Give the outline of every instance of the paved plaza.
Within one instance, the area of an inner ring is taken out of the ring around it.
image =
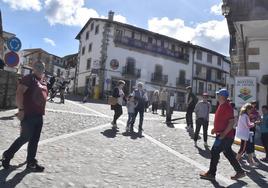
[[[215,182],[199,179],[199,173],[208,169],[210,158],[210,151],[203,146],[203,139],[198,140],[198,144],[196,148],[192,139],[192,133],[185,129],[185,120],[181,120],[171,125],[164,124],[165,118],[157,114],[145,113],[144,128],[144,135],[141,139],[137,134],[130,135],[125,133],[125,123],[127,119],[126,108],[123,115],[118,123],[119,127],[118,131],[113,131],[110,124],[113,113],[109,105],[66,100],[65,104],[58,104],[57,98],[54,103],[47,103],[46,114],[37,156],[40,163],[46,167],[44,173],[31,173],[25,169],[26,145],[19,151],[11,162],[12,167],[8,170],[0,169],[0,188],[16,187],[21,188],[63,188],[67,187],[82,188],[104,187],[111,188],[129,188],[136,187],[147,188],[164,187],[168,188],[193,187],[268,187],[268,164],[260,162],[257,168],[249,167],[246,163],[242,166],[247,172],[247,176],[238,181],[232,181],[229,177],[235,173],[226,158],[222,155],[218,167],[218,173]],[[1,153],[12,143],[19,133],[19,121],[13,116],[16,110],[0,111],[0,149]],[[185,112],[174,112],[173,117],[183,117]],[[207,141],[211,147],[215,138],[210,135]],[[264,157],[264,153],[256,151],[256,157],[260,158]],[[233,149],[238,152],[238,146],[234,145]],[[211,115],[211,126],[213,122],[213,116]]]

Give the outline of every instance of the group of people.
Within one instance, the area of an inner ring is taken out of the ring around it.
[[[244,177],[245,173],[240,164],[242,157],[246,151],[248,158],[249,166],[256,166],[257,164],[254,159],[255,144],[254,142],[255,138],[256,126],[260,126],[261,138],[266,153],[266,157],[260,160],[264,162],[268,162],[268,106],[266,105],[262,106],[262,112],[263,116],[261,117],[257,109],[257,101],[252,101],[251,103],[247,103],[242,106],[239,113],[236,111],[235,104],[229,98],[229,93],[226,89],[222,89],[216,92],[218,103],[214,120],[214,127],[211,131],[211,134],[215,134],[216,136],[214,143],[211,149],[211,157],[210,166],[208,171],[200,174],[200,177],[205,179],[214,180],[216,175],[217,167],[221,153],[222,151],[237,173],[230,178],[235,180]],[[192,92],[191,87],[187,87],[187,95],[186,100],[187,104],[186,117],[187,126],[189,129],[193,129],[192,113],[195,112],[196,116],[196,127],[194,133],[194,142],[196,147],[197,145],[198,136],[201,126],[203,126],[203,132],[204,146],[208,147],[207,141],[209,118],[209,114],[211,111],[211,106],[208,100],[208,94],[203,92],[203,99],[197,102],[196,101],[196,97]],[[236,156],[231,148],[235,137],[241,140],[240,148]]]
[[[239,114],[235,112],[235,105],[228,100],[229,93],[226,89],[222,89],[217,92],[217,99],[219,103],[215,115],[214,126],[210,133],[216,135],[214,143],[211,149],[211,157],[209,169],[208,171],[200,174],[200,177],[205,179],[214,180],[216,175],[217,167],[220,157],[222,151],[236,172],[236,174],[230,178],[236,180],[245,176],[245,172],[242,168],[240,162],[241,158],[246,151],[248,155],[250,165],[257,165],[253,158],[254,150],[254,138],[256,126],[260,126],[262,142],[267,156],[261,160],[268,163],[268,105],[262,106],[262,117],[258,112],[256,106],[256,101],[244,105],[241,109]],[[48,90],[47,83],[43,75],[45,67],[43,62],[37,62],[33,64],[33,73],[23,77],[18,86],[16,96],[16,101],[18,109],[17,117],[21,122],[21,128],[20,135],[12,144],[8,149],[4,151],[2,158],[2,166],[7,169],[10,167],[10,161],[21,147],[28,141],[27,160],[27,169],[38,172],[44,171],[44,167],[40,165],[36,159],[36,154],[39,140],[43,124],[43,117],[48,94]],[[148,98],[147,93],[142,83],[138,83],[136,89],[126,98],[123,89],[125,85],[124,81],[120,79],[116,88],[114,88],[112,95],[116,99],[116,103],[110,107],[114,112],[113,122],[111,122],[113,129],[117,129],[117,120],[123,114],[122,105],[125,100],[127,104],[128,118],[126,129],[127,132],[134,132],[133,129],[136,117],[139,112],[139,119],[138,134],[142,137],[144,111]],[[203,126],[203,131],[204,145],[208,148],[207,140],[207,136],[209,120],[209,114],[211,111],[211,106],[208,100],[208,95],[204,92],[203,99],[197,102],[197,98],[192,92],[191,87],[187,87],[187,93],[186,100],[187,104],[186,121],[189,129],[193,129],[192,113],[196,112],[196,127],[194,137],[195,146],[197,143],[198,137],[201,126]],[[240,148],[236,156],[232,149],[232,145],[234,141],[235,136],[241,140]],[[158,108],[154,106],[154,110]]]
[[[140,81],[137,85],[137,87],[127,98],[125,95],[123,89],[125,83],[122,79],[118,81],[118,86],[114,88],[112,95],[113,97],[117,99],[117,103],[115,105],[111,105],[111,109],[114,110],[114,115],[113,120],[111,123],[114,129],[118,128],[117,127],[117,119],[121,116],[123,112],[122,108],[123,102],[124,101],[127,103],[128,117],[126,128],[126,131],[129,132],[133,133],[134,131],[133,129],[136,117],[139,112],[139,121],[138,132],[139,136],[142,136],[143,126],[143,120],[147,101],[148,103],[148,98],[146,90],[145,90],[143,85]]]

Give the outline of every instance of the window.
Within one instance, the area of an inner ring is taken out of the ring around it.
[[[211,91],[212,89],[212,85],[210,84],[208,84],[208,91]]]
[[[202,60],[202,51],[198,50],[197,52],[197,56],[195,57],[199,60]]]
[[[202,67],[201,65],[197,64],[196,65],[196,75],[199,75],[201,71]]]
[[[134,72],[135,68],[135,66],[136,62],[134,58],[128,57],[127,60],[126,64],[127,68],[127,72],[132,73]]]
[[[93,22],[90,27],[91,27],[91,32],[94,28],[94,22]]]
[[[88,40],[89,36],[89,31],[87,31],[86,34],[86,40]]]
[[[123,34],[123,31],[118,29],[116,31],[116,36],[120,36],[120,38]]]
[[[161,40],[161,47],[164,47],[164,40]]]
[[[134,39],[135,37],[135,32],[131,32],[131,38]]]
[[[91,52],[92,50],[92,43],[89,44],[88,52]]]
[[[208,63],[212,63],[212,55],[211,54],[207,54],[207,61]]]
[[[85,47],[82,47],[82,55],[86,54],[85,53]]]
[[[199,82],[198,93],[201,94],[204,92],[204,83],[203,82]]]
[[[217,73],[217,79],[221,79],[222,78],[222,74],[220,70],[218,70]]]
[[[95,34],[96,36],[99,32],[99,25],[97,25],[95,29]]]
[[[91,58],[90,58],[88,59],[87,60],[87,65],[86,69],[89,70],[91,66]]]
[[[184,70],[180,70],[179,75],[179,83],[182,84],[186,84],[186,78],[185,80],[186,72]]]
[[[218,64],[220,67],[221,65],[221,57],[218,57],[217,65]]]
[[[175,45],[173,43],[171,46],[171,50],[174,51],[175,51]]]
[[[148,43],[152,44],[153,39],[151,38],[153,37],[148,37]]]

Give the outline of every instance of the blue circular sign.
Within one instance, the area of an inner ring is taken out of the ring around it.
[[[20,40],[16,37],[11,37],[13,38],[8,39],[7,44],[8,49],[12,51],[18,52],[21,48],[22,45]]]
[[[15,52],[11,51],[12,52],[9,52],[5,54],[5,58],[3,59],[5,59],[5,63],[10,67],[14,67],[18,65],[19,61],[19,57]]]

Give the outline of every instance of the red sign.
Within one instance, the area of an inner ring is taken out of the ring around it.
[[[19,57],[16,52],[11,51],[11,52],[6,53],[4,58],[6,65],[10,67],[14,67],[18,65],[19,63]]]

